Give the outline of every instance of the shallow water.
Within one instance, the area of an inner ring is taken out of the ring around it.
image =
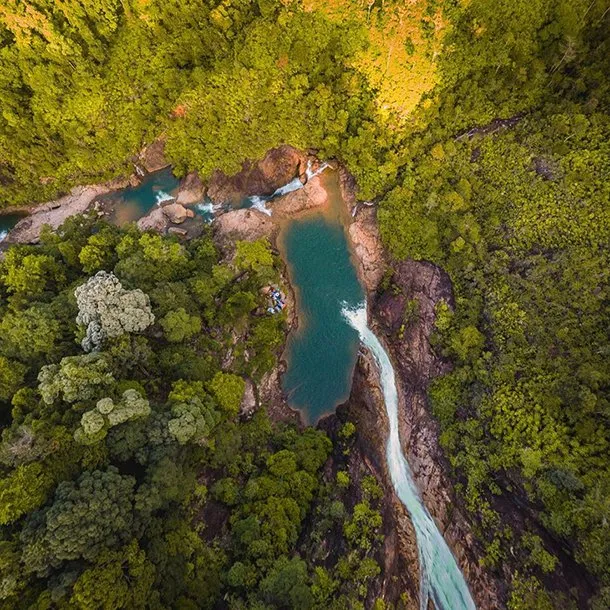
[[[131,221],[135,221],[149,213],[154,207],[163,201],[172,199],[176,192],[180,181],[173,174],[169,167],[145,176],[142,182],[137,187],[129,187],[105,196],[101,199],[112,201],[114,205],[114,209],[110,217],[111,222],[120,225]]]
[[[356,274],[339,208],[344,205],[339,196],[334,173],[329,173],[327,182],[331,196],[331,209],[289,222],[283,231],[281,239],[281,249],[287,263],[291,283],[296,292],[299,327],[289,338],[285,354],[288,368],[282,379],[283,387],[289,398],[290,405],[301,410],[306,420],[313,424],[324,414],[330,412],[348,397],[358,349],[358,334],[341,314],[343,302],[355,306],[363,300],[364,292]]]
[[[5,215],[0,215],[0,242],[4,240],[10,230],[21,220],[26,216],[18,214],[7,214]]]

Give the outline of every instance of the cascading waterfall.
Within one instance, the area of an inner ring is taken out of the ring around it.
[[[402,452],[399,435],[398,422],[398,396],[393,365],[385,349],[377,337],[368,327],[366,303],[355,309],[343,306],[343,314],[352,327],[358,332],[361,341],[373,354],[379,370],[384,399],[389,422],[389,436],[386,449],[386,457],[393,485],[398,496],[409,512],[416,534],[421,573],[420,596],[420,610],[427,610],[429,598],[433,601],[437,610],[475,610],[475,605],[465,580],[449,547],[423,503],[415,486],[409,466]]]
[[[272,215],[272,211],[267,207],[267,203],[276,198],[305,187],[298,176],[288,183],[280,187],[269,196],[259,196],[255,195],[247,198],[245,207],[253,208],[270,216]],[[315,171],[311,169],[312,161],[308,159],[306,171],[307,181],[308,181],[321,173],[330,166],[325,162],[321,164]]]
[[[0,230],[0,242],[1,242],[7,237],[8,233],[8,231],[6,230]]]
[[[169,194],[162,190],[161,190],[157,192],[155,196],[157,205],[161,205],[163,203],[167,201],[170,201],[175,199],[175,197]]]

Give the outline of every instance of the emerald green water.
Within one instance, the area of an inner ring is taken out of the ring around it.
[[[288,267],[291,284],[296,289],[299,326],[288,341],[286,355],[288,367],[282,381],[290,405],[301,410],[306,421],[313,424],[323,415],[331,411],[348,397],[359,344],[358,334],[341,313],[345,303],[354,308],[364,301],[365,294],[359,282],[351,256],[340,214],[318,214],[304,219],[291,221],[284,233],[282,247]],[[335,198],[339,193],[330,192]]]
[[[25,217],[24,215],[14,214],[7,214],[5,215],[0,215],[0,242],[6,237],[8,233],[19,221]]]

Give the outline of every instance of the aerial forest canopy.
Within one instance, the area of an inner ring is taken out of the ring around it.
[[[221,0],[3,1],[0,5],[0,207],[24,205],[54,197],[74,186],[128,174],[141,147],[160,137],[177,174],[196,170],[204,181],[217,169],[231,173],[283,142],[343,162],[358,181],[358,198],[375,202],[383,241],[392,257],[431,261],[449,272],[456,308],[438,307],[434,347],[453,367],[430,388],[430,406],[442,429],[441,444],[484,551],[481,561],[505,580],[510,610],[580,608],[575,594],[552,577],[560,562],[575,562],[587,573],[588,608],[602,610],[610,606],[610,326],[608,277],[610,270],[610,11],[605,0],[442,0],[363,2],[352,0]],[[263,409],[246,422],[237,416],[246,378],[258,380],[273,367],[283,341],[284,319],[249,315],[264,305],[259,289],[278,281],[280,263],[264,241],[255,248],[270,265],[248,265],[248,246],[232,262],[221,259],[208,235],[187,244],[85,218],[71,220],[56,234],[45,233],[40,246],[12,246],[0,264],[0,399],[2,426],[0,500],[0,608],[140,607],[212,607],[221,598],[232,608],[363,608],[370,582],[381,570],[373,556],[380,529],[379,488],[371,479],[354,492],[346,475],[327,481],[322,467],[331,453],[348,452],[352,431],[347,428],[334,447],[323,432],[272,423]],[[331,566],[302,544],[305,529],[318,541],[331,529],[339,531],[342,557]],[[97,305],[109,298],[121,303],[119,322]],[[231,528],[215,537],[213,512],[221,511]]]

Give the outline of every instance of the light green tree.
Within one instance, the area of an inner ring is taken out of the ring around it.
[[[230,415],[237,415],[245,389],[245,383],[243,379],[236,375],[228,373],[218,372],[209,384],[209,388],[221,408]]]
[[[86,335],[82,342],[84,351],[98,350],[105,339],[119,336],[125,333],[141,332],[154,323],[154,316],[151,309],[148,296],[139,289],[131,290],[125,290],[118,279],[114,274],[100,271],[74,291],[79,311],[76,319],[77,323],[86,326]]]
[[[78,401],[94,399],[114,384],[115,380],[110,371],[110,364],[105,356],[97,354],[87,354],[63,358],[59,364],[43,366],[38,375],[38,389],[45,403],[53,404],[58,398],[70,403]]]
[[[189,314],[184,308],[179,308],[169,312],[159,322],[163,329],[167,338],[170,342],[174,342],[178,343],[186,340],[190,338],[201,331],[201,317]]]
[[[84,413],[81,418],[81,424],[74,433],[74,439],[79,443],[86,445],[92,445],[105,438],[111,428],[126,422],[148,417],[151,411],[149,401],[141,396],[137,390],[129,389],[124,392],[120,401],[116,404],[110,397],[103,398],[98,401],[95,408]]]

